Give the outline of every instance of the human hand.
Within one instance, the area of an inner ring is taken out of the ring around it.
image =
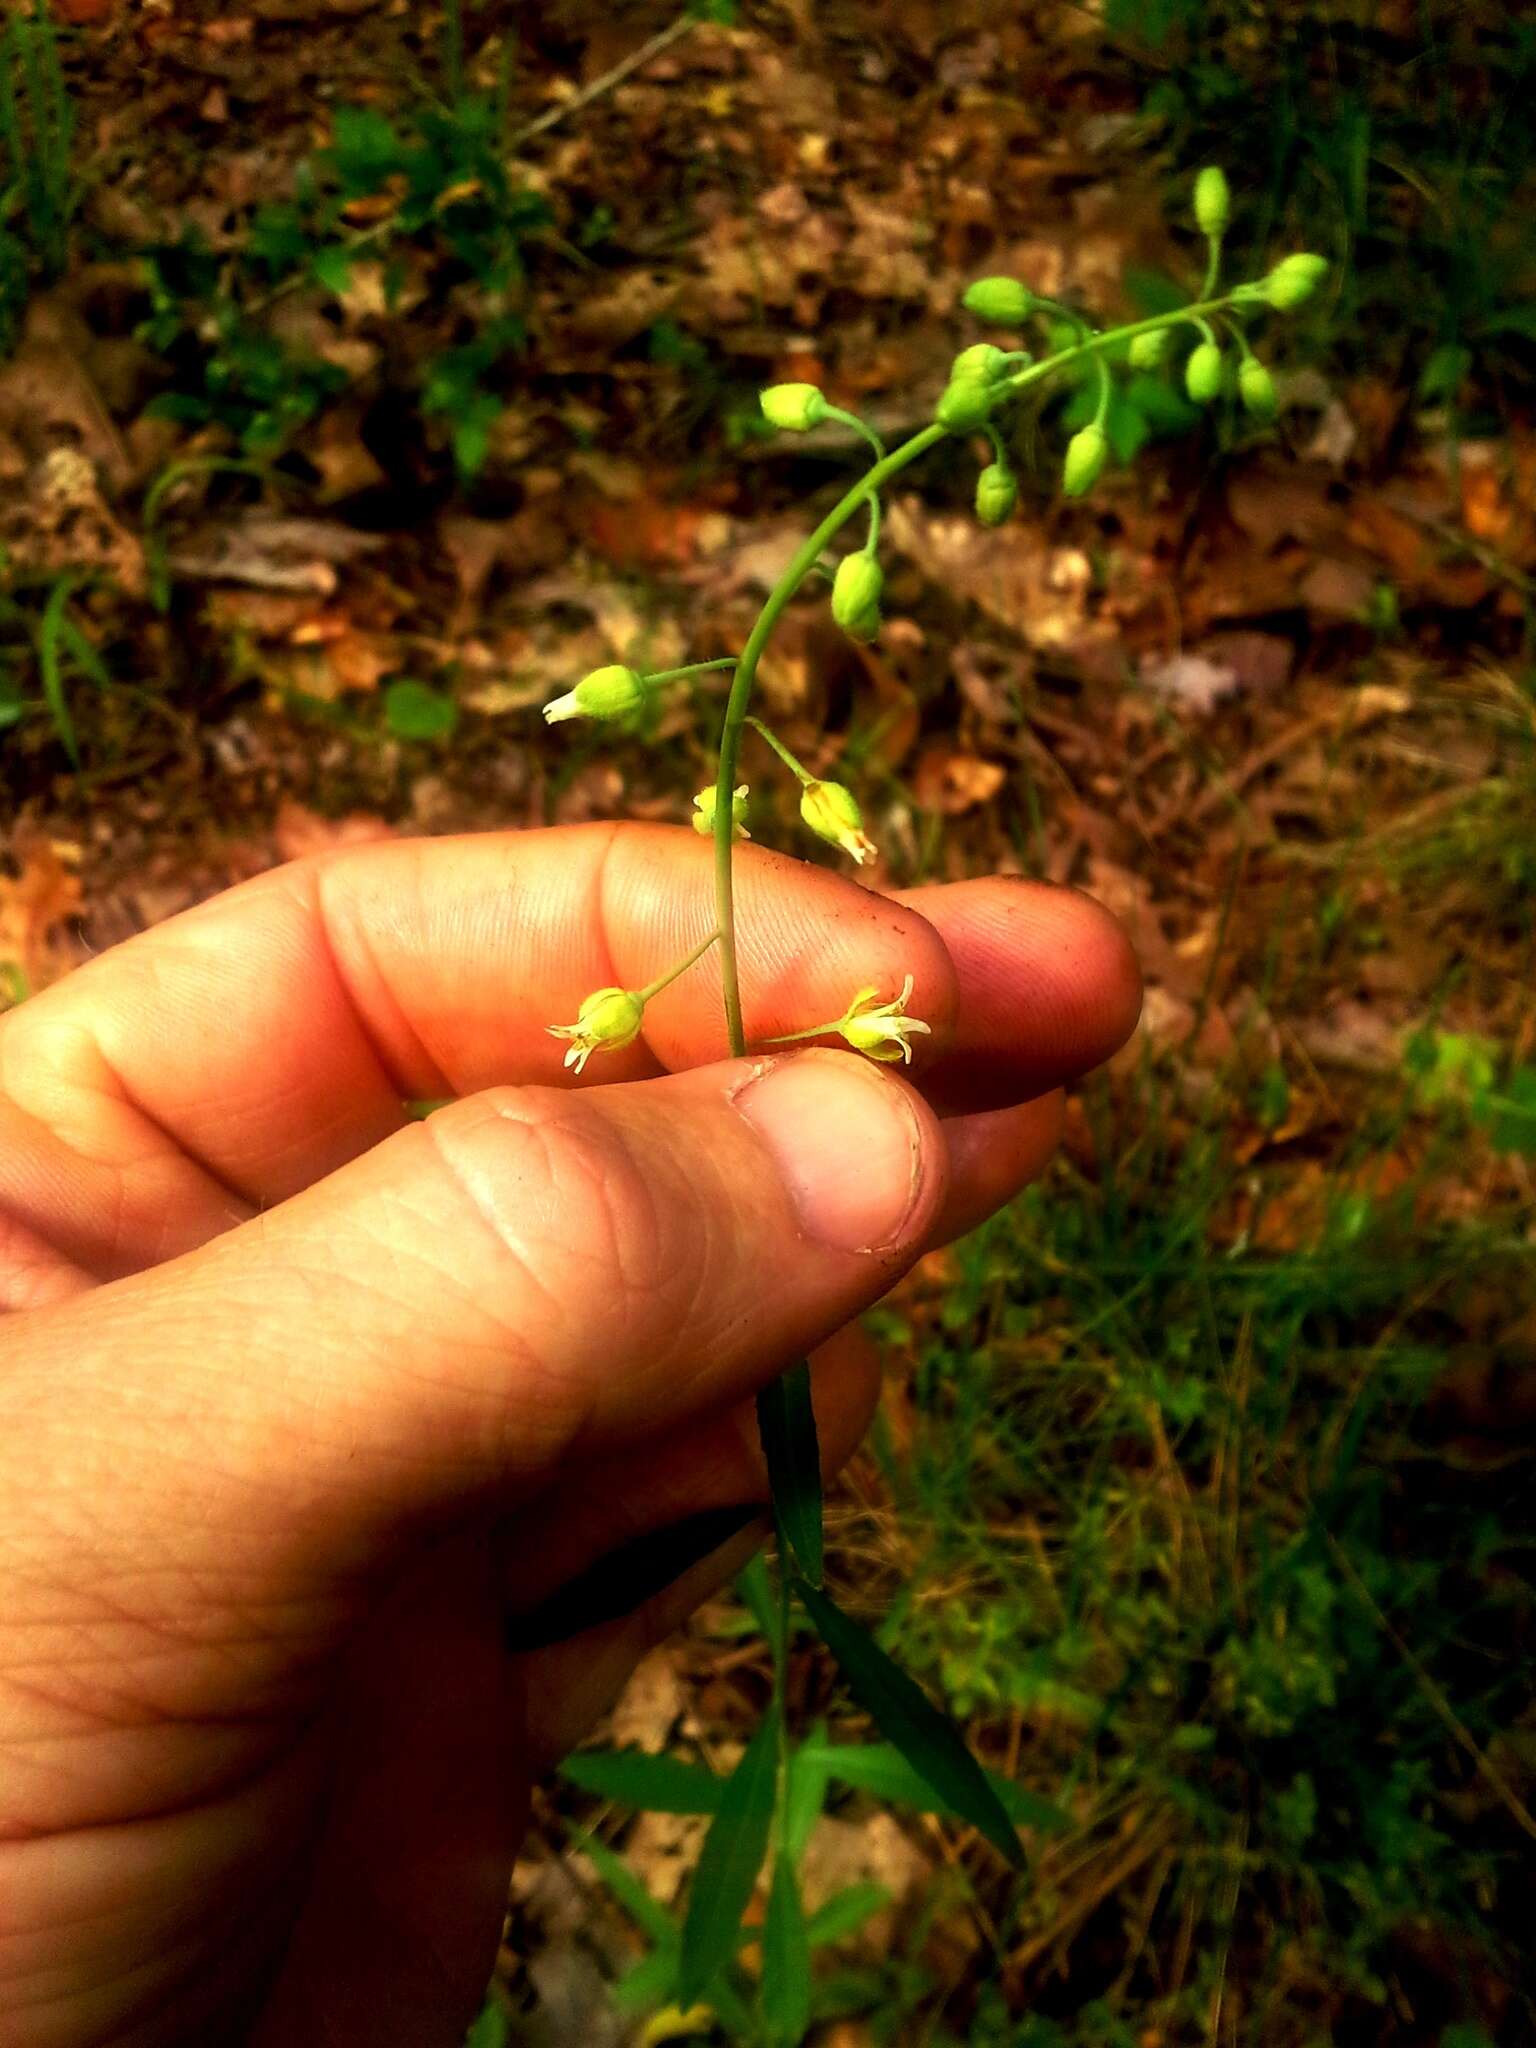
[[[347,849],[267,874],[102,957],[0,1022],[0,1358],[0,2041],[5,2047],[456,2042],[488,1975],[531,1778],[582,1734],[642,1652],[751,1555],[766,1489],[751,1416],[753,1391],[809,1349],[827,1464],[848,1456],[874,1405],[877,1369],[848,1324],[929,1246],[973,1225],[1039,1171],[1057,1135],[1060,1083],[1107,1057],[1133,1026],[1140,986],[1119,929],[1084,898],[1020,881],[977,881],[886,897],[749,846],[737,853],[747,1031],[754,1042],[840,1013],[854,987],[916,980],[911,1010],[930,1024],[912,1078],[827,1050],[727,1060],[716,977],[703,965],[648,1006],[644,1039],[571,1077],[548,1030],[601,984],[641,985],[710,928],[710,849],[690,833],[598,826]],[[405,1100],[464,1098],[416,1123]]]

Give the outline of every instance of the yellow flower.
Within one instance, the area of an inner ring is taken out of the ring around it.
[[[575,1025],[546,1027],[551,1035],[572,1041],[566,1051],[563,1064],[580,1075],[593,1051],[614,1051],[632,1044],[640,1032],[645,1004],[642,995],[613,986],[596,991],[582,1000]]]
[[[803,822],[820,837],[845,851],[860,865],[876,860],[879,851],[863,830],[862,813],[851,791],[840,783],[810,779],[804,783],[800,808]]]
[[[694,830],[702,836],[712,837],[717,804],[717,791],[715,785],[709,785],[694,797],[695,814],[691,820]],[[732,837],[734,841],[750,840],[751,835],[745,823],[748,785],[740,785],[734,790],[732,800]]]
[[[878,1001],[878,988],[870,987],[857,993],[836,1028],[850,1046],[876,1061],[911,1064],[912,1054],[910,1040],[913,1035],[930,1035],[931,1027],[924,1021],[905,1015],[905,1006],[911,997],[914,985],[913,977],[908,973],[897,998],[884,1002]]]

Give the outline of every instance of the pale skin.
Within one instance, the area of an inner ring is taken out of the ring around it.
[[[814,1047],[728,1060],[717,978],[707,959],[650,1005],[641,1041],[570,1075],[548,1030],[601,985],[643,986],[711,928],[710,847],[682,830],[600,826],[347,849],[270,873],[100,958],[0,1022],[0,1437],[0,2043],[6,2048],[455,2043],[478,2008],[532,1780],[585,1732],[642,1653],[742,1564],[762,1537],[755,1523],[628,1616],[529,1655],[507,1652],[506,1626],[629,1542],[702,1510],[764,1499],[750,1400],[763,1381],[809,1350],[828,1467],[850,1454],[874,1406],[878,1367],[849,1324],[927,1250],[982,1218],[1041,1170],[1058,1133],[1061,1087],[1123,1042],[1140,1003],[1135,963],[1109,916],[1071,891],[985,880],[885,897],[751,846],[738,850],[737,897],[746,1024],[752,1044],[841,1014],[854,989],[914,982],[910,1011],[931,1024],[908,1074]],[[402,1102],[451,1096],[455,1105],[414,1123]]]

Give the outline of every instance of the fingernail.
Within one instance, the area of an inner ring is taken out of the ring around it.
[[[738,1094],[734,1103],[771,1152],[807,1235],[839,1251],[874,1251],[893,1245],[906,1235],[923,1186],[924,1137],[906,1092],[891,1079],[852,1055],[812,1051],[776,1063]]]
[[[632,1612],[766,1514],[760,1503],[708,1509],[639,1537],[618,1551],[607,1554],[528,1613],[507,1617],[503,1638],[509,1652],[524,1653],[549,1646]]]

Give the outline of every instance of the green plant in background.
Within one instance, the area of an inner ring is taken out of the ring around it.
[[[331,142],[300,165],[292,198],[257,208],[238,258],[223,263],[192,237],[150,254],[151,313],[140,336],[178,369],[177,389],[154,401],[153,410],[192,426],[224,425],[247,456],[278,455],[349,378],[345,371],[278,338],[266,316],[274,302],[306,286],[341,298],[354,288],[359,264],[382,265],[378,318],[393,315],[408,274],[400,253],[409,246],[426,255],[434,294],[461,294],[472,332],[426,364],[415,399],[425,420],[443,422],[459,475],[471,479],[485,463],[491,429],[504,408],[496,389],[499,366],[522,345],[523,242],[551,218],[543,199],[519,181],[510,163],[507,105],[512,43],[506,42],[496,89],[476,92],[466,82],[461,11],[453,4],[445,12],[441,52],[442,92],[424,95],[400,117],[373,105],[340,106],[333,117]],[[379,216],[360,228],[352,224],[359,213]]]
[[[889,452],[872,429],[807,383],[776,385],[761,394],[764,418],[781,431],[805,432],[830,419],[856,431],[875,459],[806,538],[766,600],[740,655],[649,675],[615,663],[594,672],[545,708],[550,723],[583,717],[634,725],[665,685],[716,667],[732,670],[713,785],[696,798],[698,828],[714,839],[716,920],[684,960],[642,990],[600,989],[587,998],[575,1023],[550,1028],[569,1041],[568,1064],[629,1044],[640,1031],[646,1002],[718,946],[726,1022],[733,1053],[747,1053],[737,968],[732,847],[744,833],[740,756],[749,726],[797,782],[801,820],[815,836],[862,862],[875,856],[857,800],[845,784],[813,776],[750,709],[758,664],[777,621],[850,520],[865,520],[864,539],[832,569],[831,616],[851,638],[867,642],[879,634],[881,493],[912,461],[949,440],[985,440],[991,456],[977,484],[977,516],[990,525],[1007,516],[1016,492],[1006,430],[1017,407],[1064,377],[1087,378],[1091,409],[1065,445],[1061,486],[1072,497],[1091,491],[1112,457],[1109,418],[1127,374],[1146,374],[1172,335],[1189,329],[1195,343],[1182,378],[1194,406],[1211,404],[1233,380],[1242,402],[1259,415],[1268,401],[1253,372],[1247,325],[1265,312],[1288,312],[1311,296],[1327,266],[1317,256],[1293,253],[1255,280],[1223,289],[1220,269],[1229,200],[1223,174],[1208,169],[1196,185],[1196,219],[1209,253],[1198,298],[1104,331],[1010,277],[988,277],[970,287],[964,303],[984,324],[1014,334],[1044,329],[1044,354],[978,341],[957,356],[932,423]],[[956,1728],[824,1588],[820,1465],[808,1367],[803,1361],[759,1398],[759,1425],[772,1486],[779,1561],[777,1599],[762,1612],[776,1673],[769,1712],[720,1794],[679,1941],[672,1994],[684,2009],[733,1997],[728,1975],[742,1920],[765,1858],[773,1871],[766,1945],[762,2017],[767,2038],[798,2039],[784,2017],[808,2011],[807,1966],[790,1841],[795,1750],[785,1713],[786,1656],[796,1607],[830,1650],[850,1690],[896,1752],[948,1809],[976,1827],[1012,1864],[1021,1860],[1014,1820]],[[927,1028],[906,1013],[911,979],[899,994],[859,990],[844,1013],[795,1038],[835,1037],[876,1058],[910,1061],[910,1036]]]
[[[1468,411],[1495,418],[1528,383],[1536,355],[1536,239],[1531,206],[1536,130],[1525,114],[1536,86],[1536,29],[1520,9],[1425,6],[1388,28],[1376,15],[1330,10],[1325,23],[1291,8],[1256,10],[1244,0],[1109,0],[1104,21],[1142,91],[1143,111],[1164,128],[1176,164],[1197,162],[1216,146],[1254,169],[1257,199],[1239,225],[1242,247],[1261,246],[1291,223],[1344,259],[1329,319],[1334,350],[1351,369],[1358,362],[1456,420]]]
[[[72,163],[74,112],[60,64],[56,29],[45,0],[37,0],[32,12],[11,11],[0,35],[0,142],[6,166],[0,196],[0,344],[8,345],[16,330],[33,276],[52,277],[61,272],[67,259],[70,228],[79,196]]]

